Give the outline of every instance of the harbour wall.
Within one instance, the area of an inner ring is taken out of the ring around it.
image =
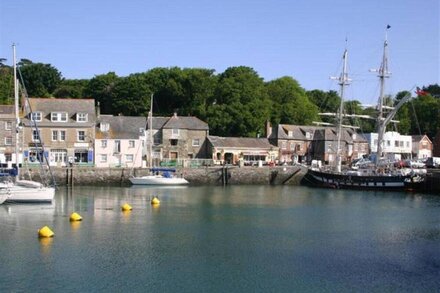
[[[190,185],[242,185],[250,184],[265,185],[300,185],[301,180],[306,172],[306,168],[299,166],[284,166],[270,167],[266,166],[260,167],[246,167],[228,166],[199,168],[195,169],[191,168],[187,168],[177,169],[176,176],[183,176],[189,181]],[[142,168],[131,169],[121,168],[105,168],[83,167],[65,167],[63,168],[52,168],[52,173],[58,186],[59,185],[130,185],[129,176],[143,176],[149,173],[148,169]],[[30,173],[32,180],[40,181],[39,169],[25,170],[22,174]]]

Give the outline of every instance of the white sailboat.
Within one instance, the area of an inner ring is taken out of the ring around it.
[[[190,183],[184,178],[176,176],[176,170],[172,168],[163,168],[153,167],[153,162],[152,158],[153,154],[153,126],[152,128],[153,120],[153,93],[150,100],[150,108],[148,120],[149,131],[148,156],[148,165],[150,169],[151,174],[144,176],[129,177],[130,182],[134,185],[185,185]]]
[[[11,177],[6,181],[1,183],[0,188],[0,199],[6,196],[6,202],[13,202],[17,203],[28,202],[43,203],[48,202],[52,202],[55,194],[55,188],[53,187],[46,186],[42,183],[30,180],[20,180],[19,156],[18,153],[19,130],[18,128],[20,124],[19,110],[18,85],[16,62],[16,58],[15,45],[13,45],[14,90],[15,110],[15,126],[16,128],[15,151],[17,174],[14,181]]]

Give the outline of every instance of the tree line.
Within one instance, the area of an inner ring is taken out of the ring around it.
[[[124,77],[118,76],[114,72],[98,75],[90,79],[65,79],[58,69],[49,64],[36,63],[23,58],[18,64],[18,68],[29,97],[84,98],[94,98],[100,105],[101,113],[106,114],[133,116],[146,116],[150,108],[150,95],[154,93],[153,111],[155,116],[169,116],[175,112],[182,116],[193,115],[207,122],[210,127],[210,133],[222,136],[235,136],[252,137],[263,135],[266,121],[276,124],[312,125],[315,121],[332,123],[335,118],[319,116],[319,112],[337,112],[341,100],[336,91],[306,90],[292,77],[287,76],[268,81],[264,81],[253,68],[242,66],[230,67],[217,75],[213,69],[172,67],[168,68],[156,68],[140,73],[134,73]],[[424,87],[416,93],[409,93],[415,97],[400,109],[396,117],[401,123],[389,126],[390,130],[396,130],[403,134],[427,134],[432,138],[440,127],[440,87],[436,84]],[[5,59],[0,59],[0,104],[13,104],[13,79],[12,68],[4,64]],[[352,114],[375,115],[375,108],[363,108],[360,102],[356,100],[345,101],[346,112]],[[356,120],[344,122],[357,126],[365,133],[375,132],[375,120]],[[394,105],[409,92],[401,91],[394,97],[386,97],[387,105]]]

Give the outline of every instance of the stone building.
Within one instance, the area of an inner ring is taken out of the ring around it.
[[[153,161],[157,166],[157,162],[170,161],[179,163],[189,159],[205,159],[208,157],[207,146],[207,138],[209,134],[209,128],[207,123],[193,116],[179,116],[175,114],[170,117],[153,117],[152,127],[153,145]],[[150,126],[147,118],[146,134],[148,147],[149,141],[149,136]]]
[[[43,155],[47,157],[50,165],[55,166],[65,166],[70,160],[79,165],[93,165],[94,153],[95,128],[96,120],[95,107],[93,99],[66,99],[44,98],[28,98],[30,107],[24,107],[23,130],[24,134],[23,155],[27,163],[34,164],[41,160]],[[37,126],[38,130],[34,127]]]
[[[16,163],[15,153],[16,149],[15,147],[16,143],[15,111],[13,105],[0,105],[0,162],[1,166],[5,167],[9,164]]]
[[[272,162],[274,163],[279,156],[279,148],[271,144],[267,138],[254,138],[232,137],[227,137],[209,136],[208,139],[209,144],[208,145],[209,152],[215,164],[238,164],[241,160],[244,165],[258,165],[261,161],[261,164],[267,164]]]

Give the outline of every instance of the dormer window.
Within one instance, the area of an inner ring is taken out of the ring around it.
[[[310,132],[306,132],[305,135],[306,139],[311,139],[311,133]]]
[[[67,122],[67,112],[52,112],[51,115],[51,121],[54,122]]]
[[[109,123],[100,123],[100,131],[105,132],[109,131]]]
[[[40,112],[32,112],[31,115],[31,117],[30,117],[32,121],[40,122],[42,119],[42,113]]]
[[[77,113],[76,120],[78,122],[87,122],[88,120],[88,113]]]
[[[288,131],[288,136],[291,137],[293,137],[293,131],[288,130],[290,131]]]

